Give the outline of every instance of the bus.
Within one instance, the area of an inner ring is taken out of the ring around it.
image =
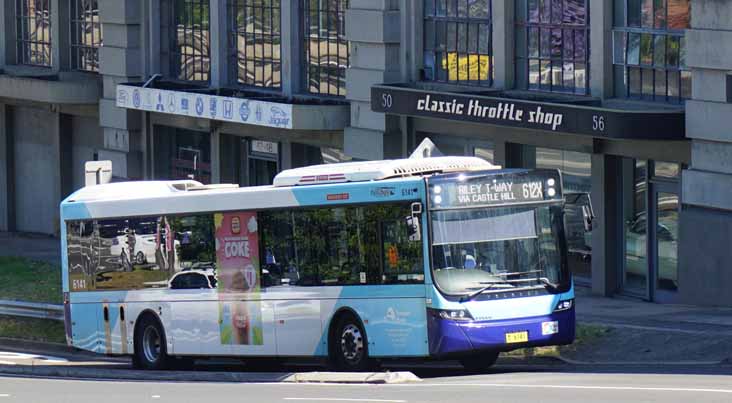
[[[557,170],[502,169],[476,157],[431,157],[331,164],[284,170],[270,186],[204,185],[193,180],[125,182],[86,186],[61,202],[63,283],[67,342],[73,347],[103,354],[131,356],[135,368],[158,369],[188,365],[197,357],[309,357],[326,360],[340,370],[364,370],[385,359],[418,358],[458,360],[471,371],[491,367],[500,353],[526,347],[570,344],[575,336],[574,286],[568,269],[561,173]],[[119,236],[141,226],[157,240],[143,259],[131,259],[122,266],[114,246]]]

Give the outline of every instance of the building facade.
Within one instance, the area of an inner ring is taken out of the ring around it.
[[[115,177],[134,179],[194,178],[211,183],[267,184],[281,169],[317,163],[407,156],[427,136],[447,155],[477,155],[504,167],[560,167],[569,196],[568,234],[571,267],[577,282],[602,295],[626,294],[652,301],[732,306],[732,299],[722,286],[732,275],[725,265],[730,256],[732,145],[725,119],[730,101],[732,46],[726,46],[732,3],[710,0],[2,0],[0,21],[0,190],[0,230],[57,233],[57,203],[81,184],[83,161],[112,159]],[[596,217],[593,230],[586,233],[576,214],[590,204]]]

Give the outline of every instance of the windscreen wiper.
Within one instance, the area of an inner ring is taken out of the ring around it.
[[[487,285],[472,293],[466,295],[462,297],[461,298],[459,302],[465,302],[469,301],[473,299],[484,292],[492,288],[496,285],[496,283],[492,283],[488,285]]]
[[[510,285],[508,286],[513,287],[511,284],[498,282],[490,282],[488,283],[482,282],[478,284],[489,284],[485,286],[474,292],[461,297],[460,302],[466,302],[471,300],[486,291],[489,290],[498,285]]]
[[[552,282],[547,278],[543,277],[539,277],[538,280],[541,283],[549,290],[553,292],[557,292],[559,289],[559,284],[557,284]]]

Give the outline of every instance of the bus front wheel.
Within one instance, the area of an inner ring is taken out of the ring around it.
[[[133,366],[138,369],[155,370],[164,369],[167,365],[169,358],[167,354],[166,340],[163,328],[159,321],[149,314],[141,317],[136,330],[134,338],[134,347]]]
[[[460,362],[466,370],[473,372],[482,372],[486,371],[492,367],[497,360],[499,353],[497,352],[488,352],[474,355],[475,356],[466,357],[460,360]]]
[[[330,350],[331,362],[337,370],[346,371],[363,371],[371,368],[371,361],[368,356],[368,341],[363,327],[358,320],[351,315],[345,315],[340,318],[337,324],[334,331]]]

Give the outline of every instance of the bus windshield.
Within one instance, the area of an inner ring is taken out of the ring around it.
[[[447,294],[460,294],[487,293],[532,288],[554,288],[565,279],[562,273],[563,257],[560,240],[562,228],[562,208],[560,204],[547,205],[519,206],[444,210],[432,212],[432,240],[433,278],[438,287]]]

